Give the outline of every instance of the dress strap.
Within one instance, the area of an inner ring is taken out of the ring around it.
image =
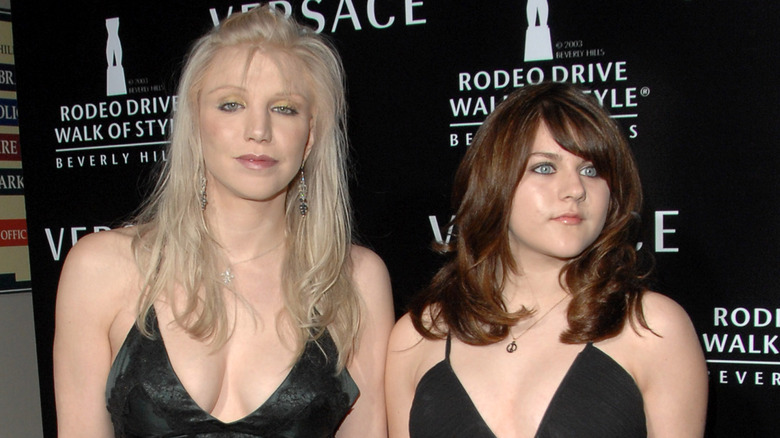
[[[450,352],[451,348],[451,334],[449,333],[448,332],[446,340],[445,355],[445,361],[449,363]]]

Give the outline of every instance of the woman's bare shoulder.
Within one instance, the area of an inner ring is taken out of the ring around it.
[[[382,274],[387,275],[387,269],[383,260],[372,250],[363,246],[353,244],[350,248],[350,253],[353,269],[353,275],[360,278],[365,277],[371,277],[378,274]]]
[[[133,229],[119,229],[96,232],[82,237],[69,251],[62,269],[56,300],[61,304],[72,302],[80,307],[93,306],[98,310],[104,306],[116,310],[118,304],[126,302],[129,294],[137,298],[138,271],[132,249]]]
[[[617,346],[633,364],[633,369],[637,371],[638,380],[643,380],[641,376],[653,375],[669,363],[671,367],[681,366],[691,368],[692,364],[698,367],[703,363],[703,355],[696,331],[689,316],[683,307],[670,297],[656,292],[648,291],[643,294],[642,303],[643,315],[648,327],[644,328],[634,321],[634,328],[626,327],[617,339]]]
[[[123,259],[132,254],[132,248],[131,244],[135,233],[132,227],[120,228],[92,233],[82,237],[78,241],[70,250],[66,258],[66,263],[115,263]]]
[[[392,307],[392,293],[388,269],[382,259],[373,251],[365,247],[356,245],[352,245],[350,254],[352,267],[352,278],[358,291],[361,295],[363,299],[369,302],[378,300],[384,307],[389,302]]]
[[[689,316],[683,307],[670,297],[654,291],[646,291],[642,297],[642,308],[644,317],[651,331],[656,334],[655,338],[675,337],[682,335],[689,336],[695,333]],[[640,332],[641,337],[646,334],[641,331]]]
[[[623,330],[626,341],[623,356],[642,393],[648,420],[648,432],[655,436],[701,436],[706,412],[708,379],[707,367],[702,348],[692,322],[684,308],[671,298],[655,292],[645,292],[642,301],[644,317],[649,329]]]
[[[411,387],[416,387],[417,383],[424,374],[437,363],[445,358],[445,339],[431,339],[423,336],[413,324],[410,314],[406,313],[397,321],[392,331],[388,345],[388,366],[396,379],[404,378],[411,382]]]
[[[416,329],[413,324],[410,314],[406,313],[395,323],[391,335],[389,345],[389,350],[394,351],[402,351],[411,349],[417,346],[421,346],[425,339]]]
[[[444,339],[430,338],[423,336],[414,324],[410,313],[406,313],[397,321],[391,333],[388,350],[405,355],[418,356],[422,358],[430,354],[439,355],[439,350],[443,351],[443,347]],[[427,311],[423,315],[421,322],[425,326],[430,326],[430,318]],[[435,333],[439,333],[438,329]]]

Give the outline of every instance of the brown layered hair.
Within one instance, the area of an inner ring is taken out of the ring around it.
[[[479,129],[456,174],[452,199],[456,214],[451,224],[454,234],[450,243],[435,245],[450,258],[423,291],[411,301],[410,312],[414,327],[428,339],[443,338],[448,332],[470,345],[485,345],[505,339],[512,325],[533,313],[527,309],[509,313],[503,299],[503,289],[508,273],[518,273],[518,267],[510,250],[508,238],[509,220],[514,192],[524,173],[539,126],[543,123],[560,146],[567,151],[592,162],[610,189],[609,209],[604,227],[598,238],[579,255],[567,261],[560,273],[560,284],[573,296],[567,310],[568,328],[560,335],[563,343],[581,343],[601,340],[617,335],[628,319],[636,330],[635,322],[648,329],[642,313],[641,297],[647,273],[636,252],[642,196],[638,171],[627,141],[621,130],[594,98],[576,86],[559,83],[543,83],[524,87],[510,94],[487,118]]]

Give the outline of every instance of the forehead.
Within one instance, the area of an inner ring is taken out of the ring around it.
[[[549,153],[560,154],[564,152],[568,153],[555,139],[545,123],[539,123],[538,125],[531,144],[530,153]]]
[[[604,148],[594,147],[598,140],[592,140],[587,137],[582,136],[569,125],[557,126],[551,129],[548,125],[546,121],[542,120],[539,124],[532,143],[528,153],[533,154],[549,153],[558,155],[560,157],[567,157],[571,156],[583,160],[594,161],[598,166],[604,164],[605,156],[603,152]]]
[[[230,86],[250,89],[256,87],[263,89],[267,87],[278,88],[277,92],[292,94],[308,95],[309,87],[304,72],[303,63],[293,56],[281,51],[247,46],[231,46],[219,49],[215,54],[204,74],[203,81],[203,89],[226,86]]]

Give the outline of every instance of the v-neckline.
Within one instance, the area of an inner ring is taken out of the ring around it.
[[[589,341],[584,348],[580,351],[570,365],[556,389],[546,408],[542,417],[533,435],[535,438],[548,419],[549,414],[549,410],[553,403],[562,391],[564,384],[574,368],[581,360],[585,352],[596,347]],[[466,390],[452,366],[448,355],[442,362],[448,367],[455,379],[461,391],[465,394],[469,404],[480,420],[493,436],[498,437],[485,420]]]
[[[299,366],[301,362],[300,360],[296,361],[285,377],[270,395],[255,409],[243,416],[233,421],[226,422],[216,417],[203,408],[196,402],[182,382],[175,370],[170,359],[165,343],[165,341],[159,328],[159,323],[155,309],[151,307],[150,312],[153,319],[153,329],[155,334],[159,336],[162,349],[165,355],[165,364],[187,400],[194,406],[204,415],[222,425],[231,425],[240,423],[248,419],[261,410],[272,400],[278,397],[280,391],[290,379]]]

